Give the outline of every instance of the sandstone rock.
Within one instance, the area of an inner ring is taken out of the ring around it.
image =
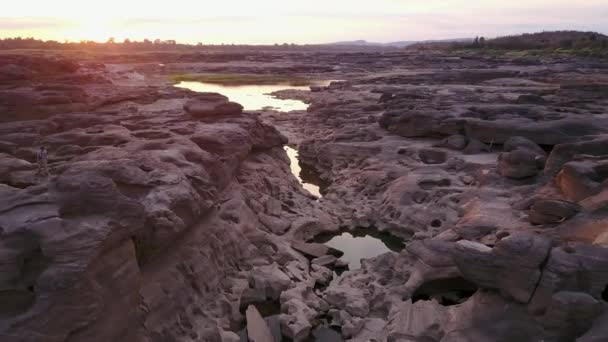
[[[383,103],[383,102],[387,102],[394,98],[395,94],[389,93],[382,93],[382,94],[379,99],[378,102]]]
[[[463,149],[463,153],[468,154],[478,154],[484,152],[490,152],[490,147],[480,141],[476,139],[469,139],[467,144],[465,148]]]
[[[281,295],[282,311],[280,318],[282,331],[286,334],[285,335],[295,341],[300,341],[308,337],[311,331],[312,327],[311,323],[315,318],[319,316],[321,311],[327,311],[328,307],[326,302],[314,294],[312,287],[300,282],[297,286],[286,291]]]
[[[324,256],[316,258],[311,261],[312,264],[326,267],[330,267],[336,263],[337,259],[335,256],[331,255],[324,255]]]
[[[603,304],[588,294],[579,292],[571,292],[563,291],[553,295],[552,300],[541,320],[542,324],[555,335],[555,338],[573,340],[580,336],[585,332],[591,328],[593,320],[601,314],[603,310]]]
[[[323,228],[320,223],[318,219],[313,217],[301,217],[291,223],[290,230],[294,231],[294,236],[299,239],[304,241],[312,239],[315,236],[323,231]]]
[[[560,200],[543,199],[535,201],[531,209],[529,217],[531,223],[536,224],[545,224],[560,223],[572,217],[581,211],[581,207],[576,203]]]
[[[533,141],[523,137],[515,136],[505,141],[503,145],[503,150],[506,152],[511,152],[517,150],[527,150],[531,151],[540,156],[545,156],[546,152],[537,144]]]
[[[538,166],[539,160],[537,155],[531,151],[518,149],[511,152],[504,152],[499,155],[498,160],[498,171],[502,176],[515,179],[521,179],[531,177],[537,175],[540,171]]]
[[[467,139],[465,136],[461,135],[453,135],[443,140],[440,144],[440,146],[448,148],[454,150],[464,150],[467,145]]]
[[[603,135],[585,141],[566,143],[562,143],[554,147],[547,161],[546,174],[553,176],[557,175],[562,169],[565,164],[572,161],[581,156],[585,156],[592,158],[606,159],[608,155],[605,147],[608,143],[608,139]],[[583,158],[584,160],[588,158]]]
[[[345,338],[350,338],[356,336],[363,328],[365,323],[364,319],[357,317],[353,317],[344,322],[342,326],[342,333]]]
[[[274,338],[268,326],[258,311],[254,306],[250,305],[247,309],[246,315],[247,317],[247,328],[249,341],[254,342],[274,342]]]
[[[266,302],[267,298],[264,288],[245,288],[241,294],[239,302],[239,306],[240,310],[244,310],[253,304]]]
[[[321,92],[323,88],[324,87],[318,86],[311,86],[309,87],[311,92]]]
[[[381,340],[386,334],[386,321],[382,319],[378,318],[365,318],[362,323],[362,327],[358,333],[353,336],[352,341],[366,341]]]
[[[310,266],[312,270],[311,275],[315,280],[316,283],[320,285],[325,286],[329,284],[333,277],[333,274],[331,270],[326,267],[314,264]]]
[[[35,74],[31,70],[25,67],[19,65],[11,64],[7,64],[0,67],[0,81],[23,80],[29,79]]]
[[[344,341],[339,333],[335,331],[330,328],[321,326],[322,327],[318,327],[313,331],[312,335],[314,336],[316,341],[323,342],[340,342]]]
[[[407,301],[398,308],[397,314],[393,317],[389,323],[390,327],[390,331],[388,340],[395,341],[406,338],[410,336],[420,340],[440,341],[446,333],[440,328],[445,326],[447,320],[448,320],[446,308],[433,301],[412,303],[411,301]]]
[[[464,240],[457,242],[454,252],[454,260],[465,279],[469,280],[480,286],[490,288],[499,289],[501,293],[521,303],[527,303],[533,295],[541,276],[541,266],[549,256],[550,242],[543,237],[527,234],[517,234],[499,240],[493,249],[481,244]]]
[[[347,286],[330,286],[325,292],[323,298],[334,307],[346,311],[353,316],[360,317],[367,317],[369,310],[369,305],[365,298],[362,290]]]
[[[578,202],[586,198],[596,194],[600,191],[600,184],[605,178],[600,170],[604,170],[607,163],[588,162],[572,162],[564,164],[563,167],[555,179],[562,192],[566,195],[567,198],[573,201]]]
[[[419,156],[422,161],[426,164],[440,164],[444,163],[447,159],[447,153],[443,151],[435,149],[423,149],[419,151]]]
[[[319,258],[331,254],[335,256],[340,257],[341,256],[341,252],[322,244],[316,243],[307,243],[299,241],[292,241],[291,245],[294,249],[307,255],[312,257]]]
[[[184,110],[195,117],[200,118],[205,118],[211,116],[216,116],[237,115],[242,113],[243,109],[242,105],[232,102],[225,101],[221,102],[206,102],[198,100],[192,100],[184,105]]]
[[[606,246],[608,242],[608,235],[603,228],[608,221],[608,210],[605,208],[599,208],[581,215],[576,216],[559,226],[558,233],[561,239],[568,241],[575,241]]]
[[[582,246],[573,249],[555,248],[552,249],[534,295],[530,303],[531,310],[535,312],[544,312],[553,300],[553,295],[563,289],[571,291],[579,291],[589,293],[594,298],[601,299],[608,282],[608,277],[603,270],[608,261],[608,252],[605,248],[593,246]]]
[[[526,95],[521,95],[517,98],[517,102],[520,103],[538,104],[542,104],[548,102],[542,97],[537,95],[529,94],[524,94]]]
[[[278,299],[282,292],[291,286],[291,280],[279,267],[275,262],[271,265],[258,267],[249,275],[249,281],[253,288],[262,290],[265,294],[266,298]]]
[[[467,131],[467,136],[475,138],[486,143],[503,143],[515,135],[524,137],[541,145],[557,145],[563,143],[580,141],[582,137],[588,137],[600,134],[605,133],[607,128],[603,124],[599,125],[595,125],[589,120],[582,120],[579,118],[571,117],[558,120],[534,122],[533,121],[520,119],[491,121],[473,120],[468,121],[466,125]]]
[[[414,263],[412,267],[412,272],[405,285],[403,297],[408,298],[412,296],[414,292],[426,283],[436,280],[456,278],[460,276],[460,272],[452,258],[452,250],[455,246],[449,242],[438,240],[423,240],[421,241],[414,241],[407,244],[406,249],[414,258]]]
[[[592,326],[590,330],[576,340],[578,342],[600,342],[608,339],[608,325],[605,323],[608,323],[608,312],[604,311],[602,315],[594,321]]]

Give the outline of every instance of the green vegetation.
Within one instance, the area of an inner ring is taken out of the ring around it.
[[[460,48],[452,50],[455,53],[461,55],[480,55],[502,57],[522,58],[529,57],[554,56],[574,56],[585,57],[604,58],[608,58],[608,49],[587,48],[579,49],[564,49],[560,48],[554,49],[532,49],[528,50],[524,49],[518,50],[510,50],[486,48],[480,49],[471,49]]]
[[[585,49],[594,50],[604,50],[608,49],[608,37],[599,33],[591,32],[565,31],[553,31],[551,32],[544,32],[502,37],[489,40],[482,40],[483,38],[477,38],[469,48],[476,48],[474,47],[507,50],[535,50],[544,49],[555,50],[559,49],[566,50],[581,50]]]
[[[480,53],[487,55],[518,57],[553,55],[599,57],[604,58],[608,57],[608,36],[593,32],[565,31],[552,31],[501,37],[489,40],[483,37],[477,37],[469,42],[433,43],[412,45],[409,49],[426,50],[450,50],[466,54],[473,54]]]
[[[174,74],[169,77],[171,81],[176,83],[183,82],[199,82],[216,84],[228,86],[251,85],[262,85],[281,84],[293,86],[307,86],[313,83],[310,79],[303,77],[286,75],[266,74]]]

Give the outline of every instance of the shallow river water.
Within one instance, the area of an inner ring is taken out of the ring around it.
[[[360,259],[372,258],[390,251],[399,252],[404,248],[402,241],[398,238],[387,233],[380,233],[374,229],[360,228],[349,232],[345,232],[338,235],[320,235],[315,238],[315,242],[323,243],[331,247],[344,252],[344,255],[340,258],[348,263],[350,270],[360,269],[361,265]]]
[[[231,101],[239,103],[243,106],[245,110],[260,110],[266,108],[271,108],[275,110],[286,112],[296,110],[306,110],[309,105],[299,100],[286,100],[273,97],[270,93],[281,90],[289,89],[302,90],[309,90],[309,86],[294,86],[278,84],[272,85],[257,85],[227,86],[223,85],[199,82],[181,82],[175,86],[199,92],[213,92],[222,94],[228,97]]]
[[[198,82],[182,82],[175,86],[199,92],[215,92],[225,95],[232,101],[242,104],[246,110],[258,110],[271,107],[276,110],[285,112],[295,110],[306,110],[309,105],[299,100],[284,100],[273,97],[270,93],[281,90],[289,89],[310,90],[305,86],[298,87],[281,84],[265,85],[228,86]],[[401,240],[388,234],[380,233],[372,229],[357,229],[351,232],[345,232],[338,235],[322,235],[315,238],[316,241],[345,252],[341,259],[347,262],[351,270],[357,269],[361,267],[360,259],[365,258],[371,258],[392,251],[399,252],[403,247]],[[301,182],[303,188],[318,198],[322,197],[319,185],[306,181],[298,158],[298,150],[285,145],[285,150],[291,162],[290,166],[292,174]]]

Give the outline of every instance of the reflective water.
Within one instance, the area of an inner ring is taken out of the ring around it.
[[[322,197],[319,186],[305,181],[302,177],[302,168],[301,168],[298,156],[298,151],[286,145],[284,148],[290,160],[290,166],[292,174],[297,177],[300,182],[305,190],[309,191],[310,193],[314,195],[318,198]]]
[[[331,247],[344,252],[344,255],[340,258],[348,263],[350,271],[361,267],[360,259],[372,258],[390,251],[399,252],[405,247],[401,239],[387,233],[382,233],[372,229],[365,229],[361,228],[350,232],[345,232],[338,235],[330,235],[326,234],[315,237],[315,242],[323,243]]]
[[[296,110],[306,110],[309,105],[299,100],[284,100],[273,97],[270,93],[281,90],[289,89],[304,90],[310,90],[308,86],[295,86],[276,84],[278,85],[257,85],[227,86],[223,85],[199,82],[181,82],[175,86],[198,92],[212,92],[219,93],[228,97],[231,101],[239,103],[243,106],[245,110],[260,110],[266,108],[271,108],[280,111],[286,112]]]

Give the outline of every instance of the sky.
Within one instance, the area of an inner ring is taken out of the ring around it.
[[[364,0],[312,0],[300,1],[278,0],[162,0],[110,0],[96,1],[74,0],[17,0],[4,3],[0,12],[0,38],[21,36],[43,39],[79,41],[84,40],[106,41],[111,36],[118,40],[173,39],[179,42],[212,44],[223,43],[271,44],[276,43],[322,43],[360,39],[379,42],[459,38],[478,36],[492,37],[545,30],[574,30],[595,31],[608,34],[608,0]]]

